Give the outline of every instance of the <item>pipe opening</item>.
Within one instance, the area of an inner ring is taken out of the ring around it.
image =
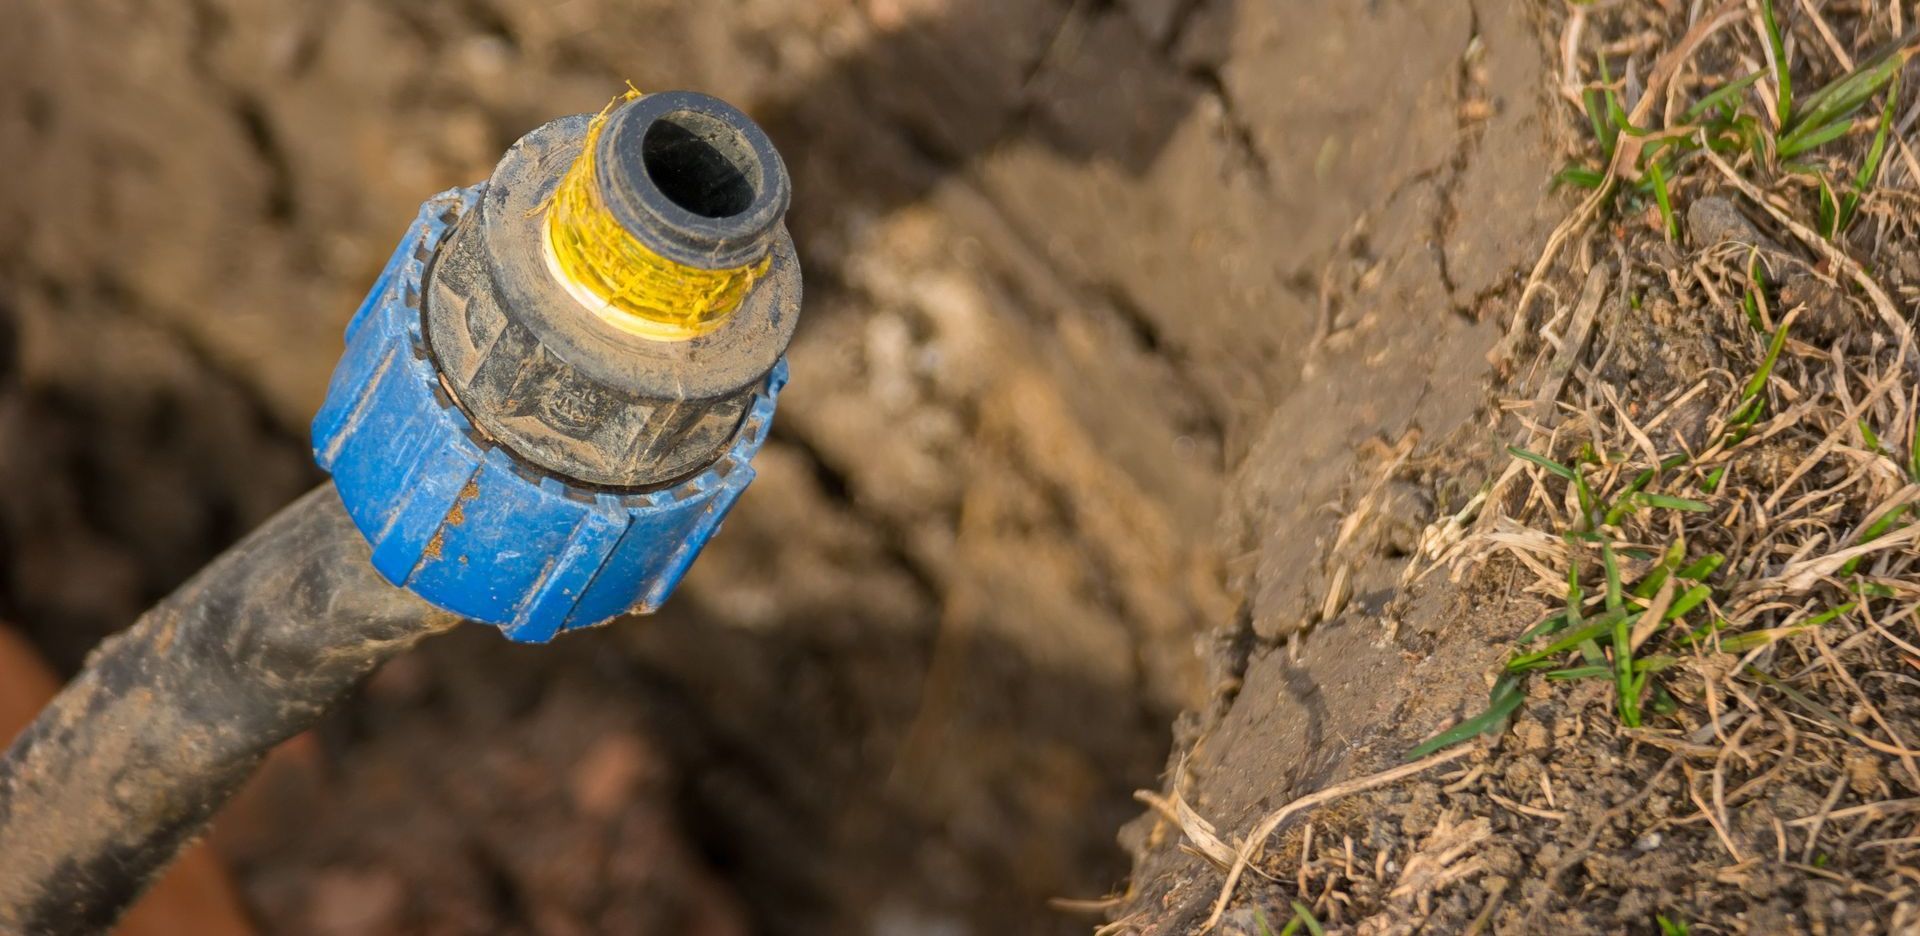
[[[713,116],[689,110],[679,110],[660,116],[644,133],[641,155],[643,166],[659,192],[675,205],[704,218],[730,218],[747,210],[754,203],[763,176],[750,144],[739,130]]]

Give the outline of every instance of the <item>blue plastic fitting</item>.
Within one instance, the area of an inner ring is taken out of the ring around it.
[[[545,642],[564,631],[593,626],[630,612],[649,613],[664,603],[755,474],[751,462],[766,438],[787,369],[783,358],[754,394],[733,443],[717,461],[691,477],[655,491],[619,492],[572,484],[532,468],[478,432],[446,393],[422,332],[422,301],[427,266],[454,224],[477,204],[485,185],[450,191],[427,201],[346,330],[346,348],[312,428],[316,460],[329,472],[351,518],[372,545],[372,563],[386,579],[449,611],[498,626],[515,642]]]

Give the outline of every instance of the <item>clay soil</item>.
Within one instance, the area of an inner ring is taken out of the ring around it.
[[[755,484],[666,611],[530,649],[469,626],[388,667],[318,730],[290,745],[222,819],[212,839],[261,931],[295,933],[784,933],[958,934],[1195,930],[1208,915],[1223,878],[1164,797],[1184,797],[1228,842],[1299,796],[1397,764],[1414,741],[1486,704],[1487,678],[1545,605],[1492,570],[1422,577],[1430,532],[1509,465],[1507,394],[1528,394],[1541,314],[1505,341],[1528,272],[1579,196],[1550,189],[1580,126],[1557,92],[1563,15],[1504,0],[536,0],[341,0],[12,0],[0,38],[0,608],[62,670],[253,525],[317,482],[305,439],[350,314],[422,197],[483,178],[506,145],[552,115],[596,110],[623,87],[699,89],[735,101],[763,123],[789,162],[808,298],[778,421]],[[1309,833],[1292,823],[1246,880],[1223,924],[1251,934],[1330,879],[1287,878]],[[1441,808],[1437,785],[1318,820],[1349,836],[1377,808],[1408,843],[1475,818]],[[1648,776],[1608,749],[1564,753],[1561,769],[1594,779],[1597,816]],[[1424,916],[1438,933],[1465,930],[1489,902],[1484,886]],[[1572,251],[1549,276],[1554,308],[1570,307],[1593,255]],[[1524,841],[1576,851],[1591,818],[1582,813]],[[1618,931],[1623,914],[1564,917],[1567,932]],[[1712,875],[1704,850],[1663,873]],[[1385,870],[1373,910],[1397,908]]]

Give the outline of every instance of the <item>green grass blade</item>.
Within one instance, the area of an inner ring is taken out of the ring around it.
[[[1631,122],[1618,96],[1612,88],[1613,81],[1607,65],[1605,53],[1597,55],[1599,69],[1603,83],[1602,92],[1607,117],[1616,132],[1624,131],[1631,133],[1636,129]]]
[[[1617,132],[1610,127],[1604,113],[1604,108],[1599,94],[1592,90],[1587,90],[1581,95],[1590,124],[1601,150],[1603,161],[1608,161],[1612,159]]]
[[[1778,152],[1783,159],[1811,149],[1845,132],[1847,119],[1892,80],[1914,52],[1896,44],[1858,65],[1853,72],[1823,87],[1807,97],[1779,141]]]
[[[1549,681],[1570,681],[1589,678],[1612,676],[1612,667],[1605,665],[1587,665],[1547,672],[1545,676]]]
[[[1877,519],[1864,530],[1859,540],[1860,545],[1871,542],[1886,534],[1911,508],[1912,504],[1902,504]],[[1844,577],[1854,574],[1864,556],[1856,556],[1841,567],[1839,574]]]
[[[1887,454],[1880,438],[1865,419],[1857,420],[1857,426],[1869,450],[1875,454],[1883,455]]]
[[[1894,110],[1901,84],[1900,75],[1897,70],[1889,85],[1874,139],[1867,156],[1854,180],[1849,193],[1840,200],[1833,234],[1829,239],[1835,239],[1848,228],[1860,202],[1877,178],[1892,125]]]
[[[1509,446],[1508,451],[1511,455],[1537,465],[1562,478],[1571,481],[1578,479],[1579,475],[1572,469],[1551,459],[1522,448]]]
[[[1909,441],[1909,452],[1907,469],[1909,482],[1920,481],[1920,414],[1916,414]]]
[[[1860,606],[1860,602],[1856,600],[1850,600],[1845,604],[1840,604],[1813,616],[1806,621],[1801,627],[1819,627],[1837,618],[1843,614],[1848,614]]]
[[[1663,620],[1668,621],[1675,620],[1685,615],[1707,599],[1712,594],[1709,586],[1701,585],[1690,589],[1673,602],[1663,616]]]
[[[1546,457],[1518,447],[1508,446],[1508,452],[1512,455],[1539,466],[1553,474],[1573,483],[1585,524],[1591,524],[1594,511],[1595,498],[1584,477],[1572,468]]]
[[[1635,587],[1633,591],[1634,596],[1644,601],[1656,595],[1668,576],[1675,570],[1685,553],[1685,543],[1681,540],[1676,540],[1671,544],[1645,577]]]
[[[1662,914],[1656,914],[1656,921],[1661,931],[1662,936],[1690,936],[1690,926],[1683,920],[1673,920]]]
[[[1568,609],[1567,613],[1570,626],[1578,628],[1582,625],[1582,607],[1584,603],[1584,593],[1580,583],[1579,552],[1570,550],[1570,560],[1568,574]],[[1589,663],[1601,663],[1604,658],[1597,646],[1591,640],[1580,643],[1579,647],[1584,657]],[[1576,540],[1569,536],[1568,541],[1570,548]],[[1608,545],[1602,542],[1603,550]]]
[[[1663,158],[1669,154],[1677,158],[1700,148],[1700,142],[1694,137],[1677,137],[1669,136],[1656,139],[1645,145],[1641,155],[1642,165],[1649,164],[1657,160],[1665,163],[1671,161]]]
[[[1662,219],[1666,237],[1669,242],[1678,241],[1680,236],[1678,227],[1672,207],[1667,182],[1660,161],[1654,160],[1648,168],[1648,175],[1652,181],[1655,199]]]
[[[1755,331],[1764,333],[1766,329],[1761,314],[1761,307],[1765,290],[1767,286],[1765,268],[1762,262],[1757,248],[1750,248],[1748,271],[1749,281],[1748,288],[1743,297],[1743,305],[1750,325]]]
[[[1758,398],[1765,386],[1784,346],[1788,328],[1782,326],[1771,339],[1768,350],[1759,369],[1743,388],[1742,398],[1743,402]]]
[[[1598,190],[1604,182],[1604,174],[1598,171],[1578,166],[1569,166],[1556,173],[1553,179],[1554,185],[1569,185],[1590,190]]]
[[[1732,655],[1739,655],[1774,641],[1786,635],[1781,629],[1771,629],[1763,631],[1741,634],[1723,638],[1719,644],[1722,652]]]
[[[1636,493],[1633,498],[1643,506],[1679,510],[1689,512],[1711,512],[1711,506],[1701,501],[1669,495],[1654,493]]]
[[[1632,496],[1642,490],[1663,473],[1683,466],[1691,460],[1690,454],[1682,453],[1662,460],[1658,466],[1645,470],[1627,486],[1606,513],[1603,523],[1607,525],[1615,524],[1636,506]]]
[[[1621,609],[1624,603],[1620,573],[1617,560],[1611,543],[1602,543],[1602,557],[1605,574],[1606,589],[1605,594],[1605,606],[1608,611],[1615,611]]]
[[[1569,624],[1576,627],[1580,626],[1582,622],[1584,599],[1584,591],[1580,581],[1580,569],[1577,551],[1570,551],[1570,562],[1567,574],[1568,582],[1566,597],[1566,614]]]
[[[1759,119],[1752,115],[1742,115],[1734,120],[1734,127],[1739,137],[1744,141],[1746,148],[1757,164],[1767,159],[1768,145],[1772,138],[1762,129]]]
[[[1794,123],[1788,126],[1789,130],[1818,121],[1831,114],[1845,111],[1850,103],[1856,107],[1887,82],[1912,53],[1902,47],[1901,43],[1911,38],[1910,34],[1891,43],[1873,55],[1857,63],[1853,71],[1811,93],[1803,99]]]
[[[1883,535],[1911,508],[1912,504],[1903,504],[1891,510],[1868,526],[1862,535],[1859,542],[1864,543],[1870,542]]]
[[[1638,727],[1640,723],[1638,700],[1638,685],[1635,678],[1631,645],[1631,626],[1623,620],[1615,625],[1612,636],[1612,642],[1618,710],[1622,721],[1627,727]]]
[[[1516,687],[1493,702],[1487,710],[1476,716],[1469,718],[1421,743],[1407,754],[1407,760],[1415,760],[1485,733],[1494,733],[1500,730],[1508,719],[1524,700],[1524,693]]]
[[[1738,96],[1767,74],[1765,70],[1757,70],[1725,85],[1704,97],[1686,111],[1684,122],[1693,123],[1709,112],[1725,105],[1733,105]]]
[[[1512,671],[1525,668],[1532,664],[1547,660],[1590,641],[1609,635],[1616,624],[1624,621],[1630,625],[1639,618],[1640,612],[1629,612],[1623,608],[1598,615],[1587,623],[1568,632],[1541,650],[1514,657],[1508,664],[1508,669]]]
[[[1769,348],[1759,368],[1744,386],[1740,400],[1741,406],[1732,423],[1741,428],[1749,427],[1757,422],[1764,409],[1764,399],[1761,394],[1772,372],[1785,343],[1788,329],[1784,323],[1776,332],[1770,342]]]
[[[1762,18],[1767,37],[1776,80],[1776,109],[1779,126],[1786,128],[1791,121],[1793,110],[1791,76],[1784,43],[1784,39],[1774,12],[1772,0],[1761,0]]]
[[[1782,159],[1788,159],[1815,149],[1847,134],[1852,128],[1851,124],[1844,120],[1800,133],[1789,135],[1780,139],[1777,149],[1777,155]]]
[[[1680,578],[1697,582],[1705,581],[1709,577],[1725,562],[1725,555],[1716,552],[1708,554],[1688,565],[1675,574]]]
[[[1289,902],[1295,913],[1295,920],[1303,921],[1310,936],[1326,936],[1322,925],[1307,906],[1298,900]]]
[[[1816,213],[1816,230],[1829,241],[1837,239],[1841,224],[1841,206],[1835,196],[1830,183],[1824,174],[1815,172],[1818,185],[1818,199]]]
[[[1522,634],[1516,641],[1520,644],[1525,644],[1541,636],[1558,632],[1568,626],[1568,616],[1564,611],[1543,620]]]
[[[1849,601],[1798,624],[1728,637],[1721,641],[1721,651],[1731,654],[1739,654],[1790,635],[1820,627],[1854,610],[1858,605],[1859,601]]]

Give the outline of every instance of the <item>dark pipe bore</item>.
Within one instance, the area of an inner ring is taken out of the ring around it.
[[[772,246],[790,201],[789,179],[783,162],[764,132],[741,111],[719,100],[693,92],[675,91],[646,95],[616,108],[599,137],[593,156],[604,202],[620,225],[657,253],[679,263],[704,269],[728,269],[759,262]]]
[[[752,205],[762,173],[742,135],[718,119],[693,111],[678,111],[661,116],[645,132],[642,145],[642,161],[648,177],[669,201],[695,214],[710,218],[726,218],[742,213]]]

